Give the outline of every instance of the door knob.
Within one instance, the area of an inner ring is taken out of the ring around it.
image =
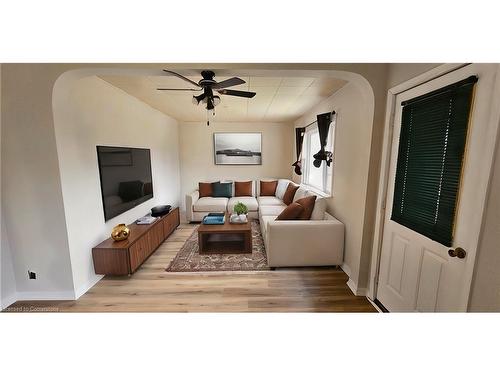
[[[457,257],[460,259],[461,259],[465,258],[467,253],[466,252],[463,248],[459,247],[455,248],[457,249],[452,249],[448,250],[448,253],[450,257]]]

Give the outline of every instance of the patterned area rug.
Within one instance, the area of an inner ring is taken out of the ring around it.
[[[252,230],[252,241],[253,249],[251,254],[220,254],[200,255],[198,245],[198,237],[197,226],[166,270],[168,272],[195,272],[218,271],[244,271],[269,270],[263,240],[258,222],[253,220],[251,224]]]

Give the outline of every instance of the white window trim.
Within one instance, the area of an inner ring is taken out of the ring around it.
[[[319,196],[326,198],[327,198],[334,196],[330,193],[327,193],[321,190],[314,186],[306,184],[306,183],[299,184],[307,190],[314,193]]]

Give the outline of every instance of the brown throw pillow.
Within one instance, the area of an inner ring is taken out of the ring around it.
[[[205,197],[211,197],[213,192],[212,189],[212,185],[211,183],[207,183],[199,182],[199,196],[200,198]]]
[[[294,203],[296,203],[302,206],[304,209],[300,214],[298,218],[300,220],[310,220],[311,215],[314,209],[315,204],[316,196],[312,195],[314,196],[309,196],[299,199]]]
[[[278,182],[277,180],[273,181],[260,181],[260,196],[274,196],[275,194]]]
[[[235,195],[236,197],[241,196],[252,196],[252,181],[247,181],[249,182],[235,182]]]
[[[294,202],[287,206],[275,220],[295,220],[299,219],[299,217],[304,210],[303,206],[299,204]]]
[[[283,197],[283,202],[287,205],[291,204],[293,201],[293,200],[295,193],[299,187],[299,185],[294,185],[296,184],[289,183]]]

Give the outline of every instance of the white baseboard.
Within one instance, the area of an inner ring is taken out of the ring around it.
[[[73,299],[77,299],[79,298],[83,295],[90,289],[105,276],[103,275],[95,275],[95,277],[90,280],[89,281],[88,283],[83,286],[80,287],[75,290],[75,298]]]
[[[354,295],[359,296],[366,296],[367,294],[367,288],[358,288],[357,284],[350,278],[349,279],[346,284],[348,285],[348,286],[354,294]]]
[[[347,285],[356,296],[356,294],[357,287],[353,280],[349,278],[346,284],[347,284]]]
[[[17,293],[14,293],[6,297],[3,297],[1,301],[0,302],[1,306],[0,307],[0,311],[8,307],[14,303],[18,300],[17,295]]]
[[[17,292],[17,301],[42,300],[74,300],[74,291],[58,292],[42,292],[36,291],[34,292]]]
[[[346,273],[349,278],[348,282],[347,280],[347,285],[356,296],[366,296],[368,292],[368,288],[360,288],[358,287],[356,282],[351,278],[351,270],[349,266],[345,263],[344,263],[340,266],[345,273]]]
[[[345,263],[344,263],[340,266],[341,268],[347,275],[348,276],[350,277],[351,275],[351,270],[349,266]]]
[[[1,302],[0,310],[4,309],[18,301],[23,301],[50,300],[76,300],[84,294],[91,288],[99,281],[105,276],[102,275],[95,275],[95,277],[82,287],[81,287],[75,292],[71,291],[63,292],[43,292],[39,291],[33,292],[18,292],[7,297],[2,298]]]

